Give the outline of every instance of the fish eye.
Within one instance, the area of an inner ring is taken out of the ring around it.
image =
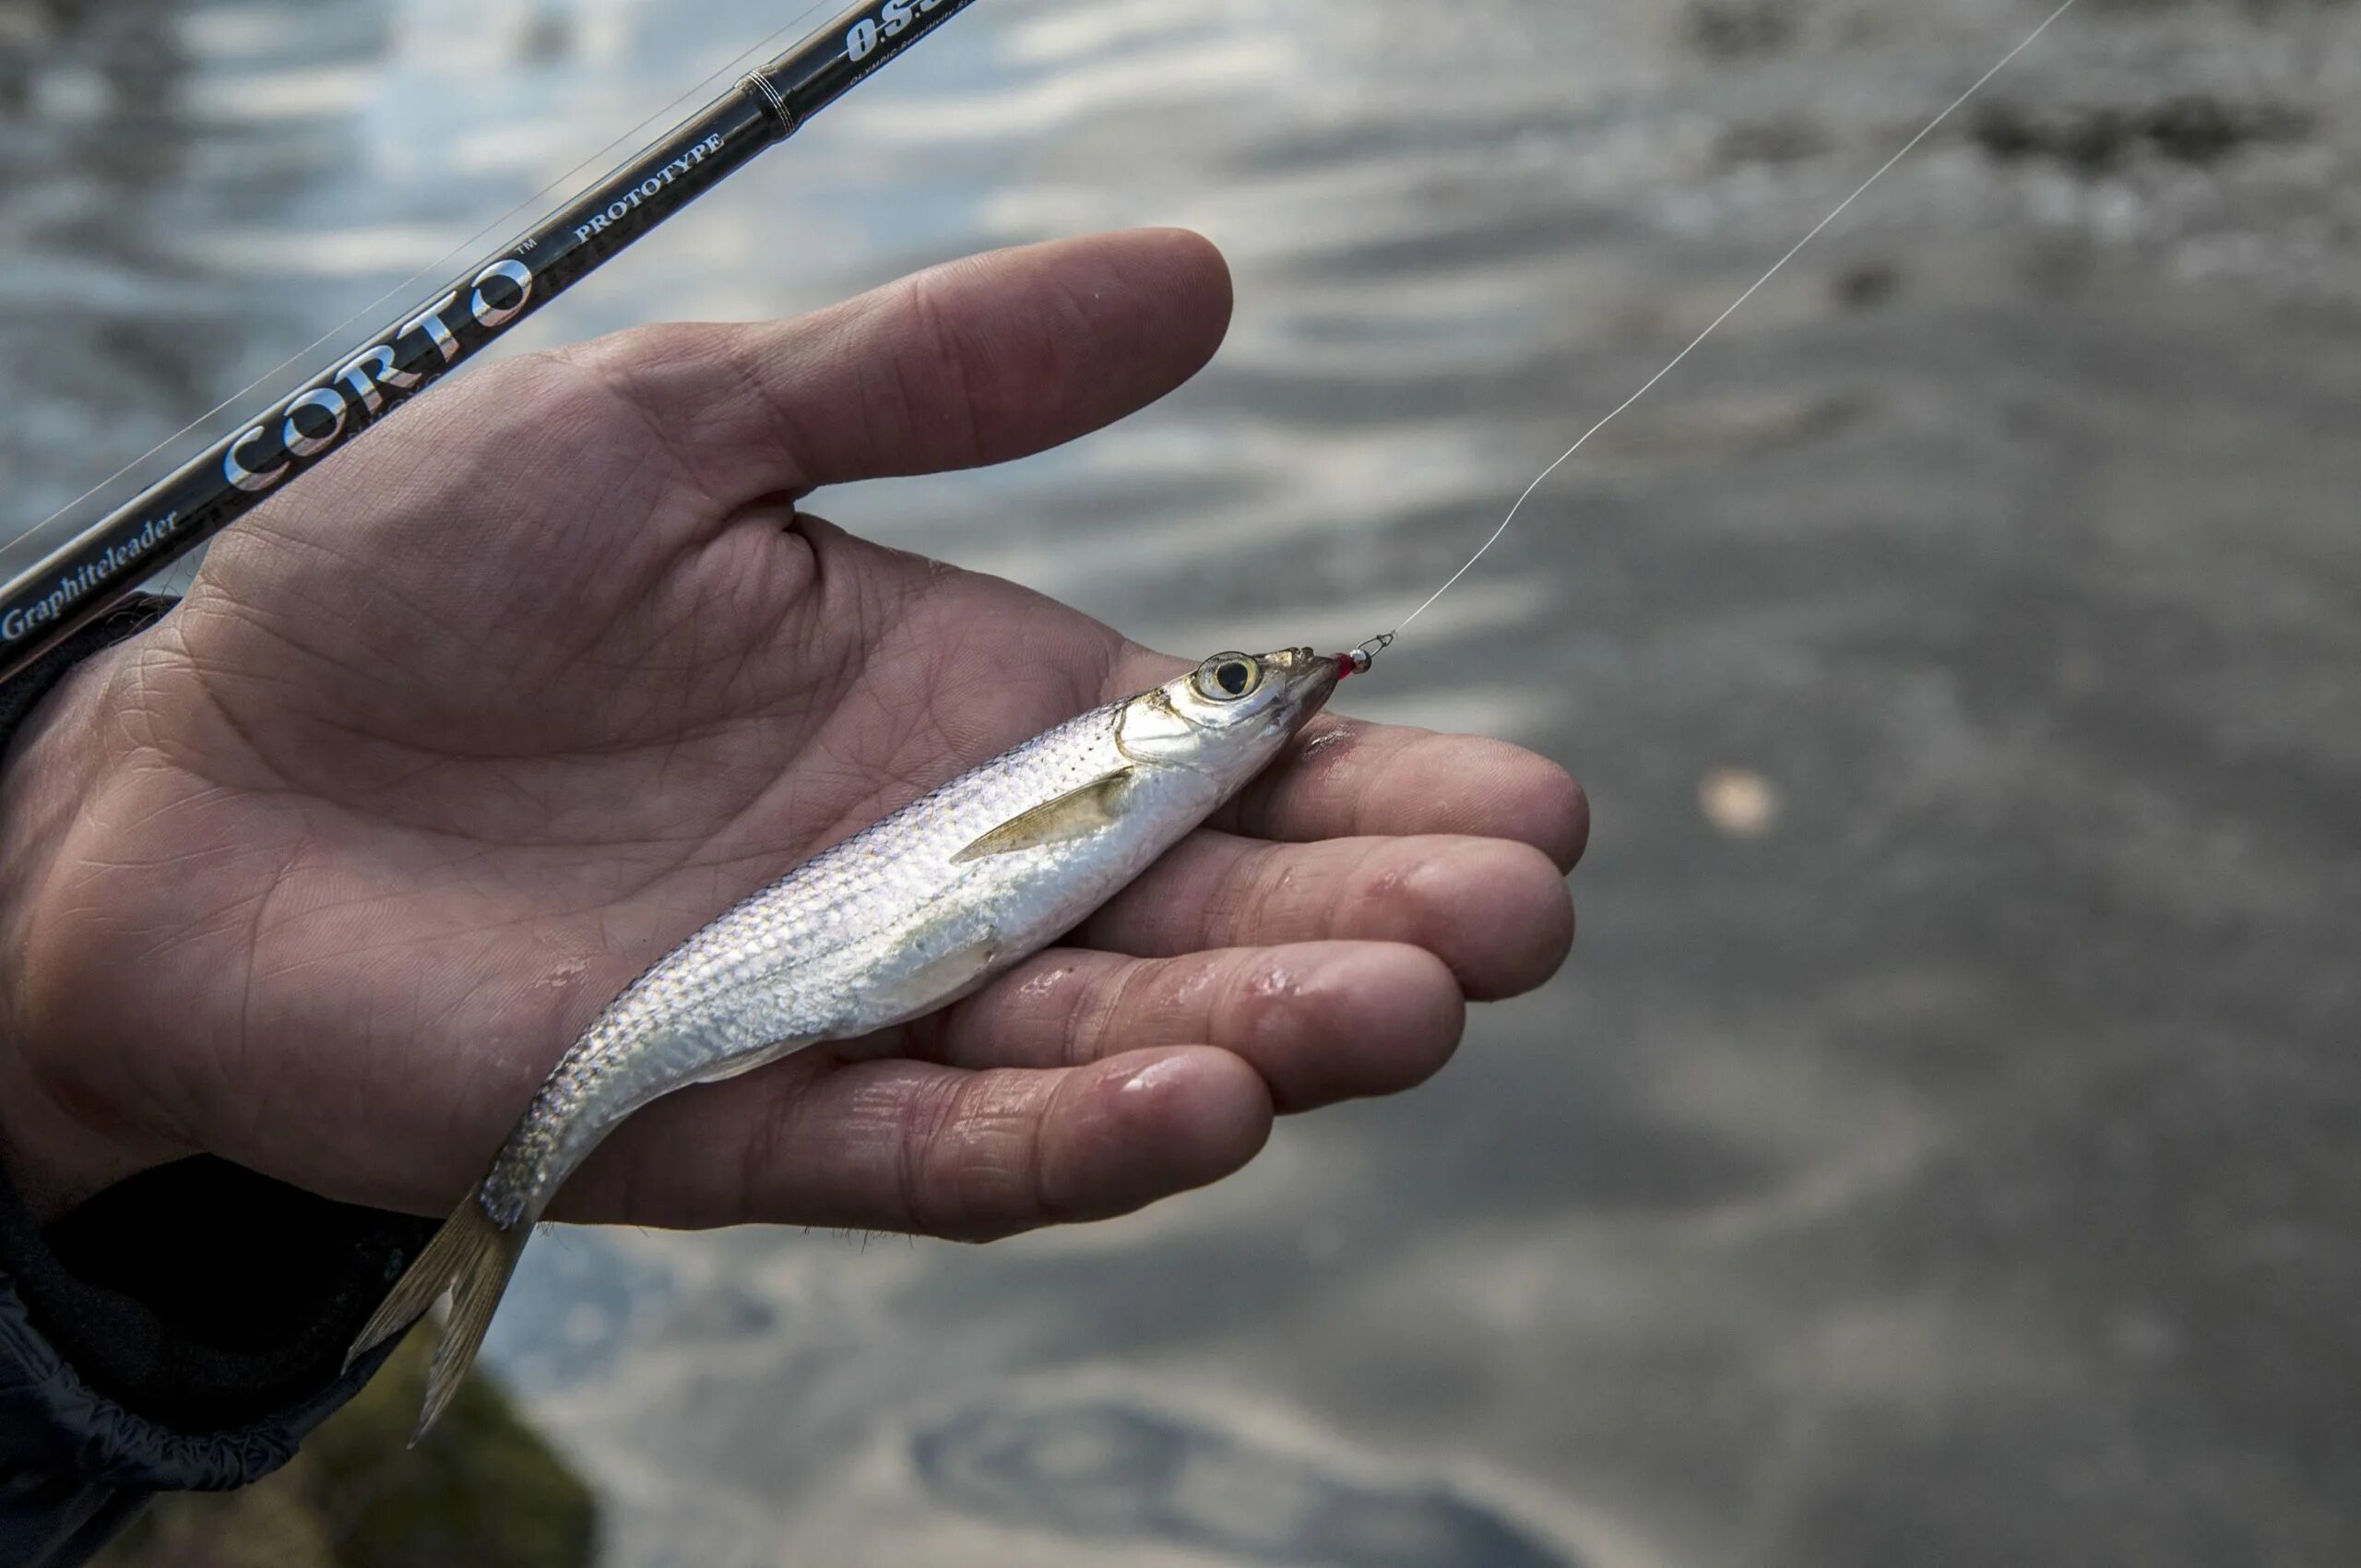
[[[1260,683],[1263,672],[1259,662],[1248,655],[1235,652],[1225,652],[1214,656],[1202,663],[1192,676],[1192,684],[1199,695],[1211,701],[1224,703],[1239,700],[1252,692]]]

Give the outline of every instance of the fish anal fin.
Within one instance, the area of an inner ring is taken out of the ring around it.
[[[772,1042],[756,1051],[729,1060],[714,1070],[692,1081],[698,1085],[708,1085],[725,1082],[770,1064],[813,1042],[809,1039],[798,1037]]]
[[[1133,768],[1121,767],[1023,813],[978,837],[953,858],[956,863],[1084,838],[1114,824],[1122,800],[1133,783]]]
[[[988,933],[978,940],[938,956],[894,980],[891,985],[874,993],[879,1013],[909,1016],[931,1011],[963,994],[990,971],[1002,952],[996,933]]]

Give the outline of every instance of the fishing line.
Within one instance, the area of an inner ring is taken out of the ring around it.
[[[1639,388],[1596,422],[1525,488],[1499,525],[1462,566],[1392,631],[1361,646],[1365,655],[1380,651],[1477,564],[1509,529],[1528,499],[1596,434],[1656,386],[1857,199],[2037,40],[2078,1],[2064,0],[2041,23],[1915,135],[1832,210]]]
[[[832,0],[813,0],[800,13],[760,41],[740,50],[720,66],[542,185],[317,337],[43,518],[0,545],[0,551],[12,550],[40,533],[133,471],[285,373],[460,258],[489,235],[607,160],[658,122],[672,114],[743,64],[797,29]]]

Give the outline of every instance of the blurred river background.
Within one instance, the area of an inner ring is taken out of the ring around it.
[[[2361,1562],[2361,6],[2301,1],[2087,0],[1536,498],[1514,533],[1343,705],[1370,716],[1504,734],[1572,766],[1596,807],[1574,960],[1546,993],[1477,1014],[1459,1060],[1425,1090],[1287,1124],[1244,1177],[1128,1220],[986,1248],[789,1231],[552,1233],[530,1254],[492,1353],[524,1408],[599,1494],[606,1564],[1369,1564],[1382,1568],[1879,1568],[1993,1563],[2323,1565]],[[813,508],[873,538],[1022,579],[1173,651],[1359,640],[1425,597],[1536,473],[2040,18],[2047,0],[989,0],[520,331],[521,350],[658,319],[788,315],[971,250],[1134,223],[1189,224],[1228,252],[1240,303],[1228,346],[1190,387],[1111,432],[1007,469],[824,493]],[[15,533],[348,316],[340,348],[501,236],[366,307],[792,15],[770,0],[0,0],[0,437]]]

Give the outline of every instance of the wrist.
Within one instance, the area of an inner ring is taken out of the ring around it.
[[[99,1136],[68,1105],[42,1049],[59,1043],[40,993],[44,954],[53,953],[72,914],[58,906],[60,874],[83,849],[91,803],[107,770],[104,724],[108,692],[131,653],[127,647],[101,647],[65,670],[0,740],[0,1157],[23,1202],[42,1221],[53,1218],[113,1181],[150,1163]]]

